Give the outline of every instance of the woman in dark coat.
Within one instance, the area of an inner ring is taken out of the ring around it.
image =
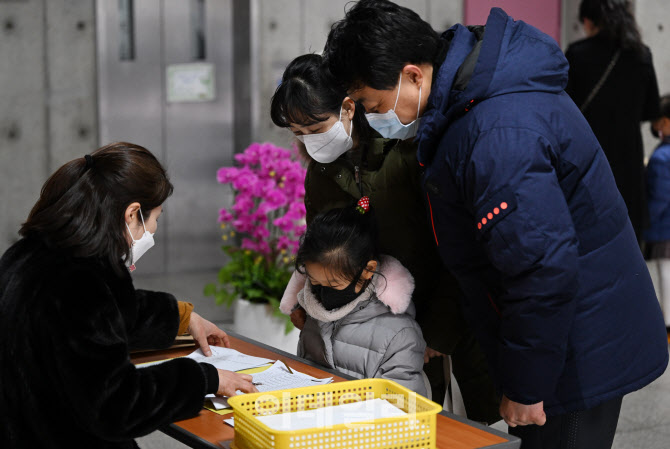
[[[580,5],[580,18],[588,37],[571,45],[565,54],[570,65],[567,92],[581,109],[603,149],[611,167],[618,188],[626,204],[635,233],[639,241],[646,222],[646,213],[644,171],[644,154],[640,126],[640,122],[657,118],[659,101],[658,88],[650,51],[642,42],[633,16],[630,11],[630,2],[622,0],[583,0]],[[604,81],[594,96],[592,93],[603,77]],[[605,78],[605,73],[611,64],[611,70]],[[585,104],[591,95],[592,100]]]
[[[166,424],[197,415],[207,393],[234,395],[236,390],[255,391],[249,376],[216,369],[213,365],[182,358],[143,368],[136,368],[130,361],[129,350],[165,348],[173,342],[180,324],[179,308],[174,296],[165,293],[134,289],[129,270],[152,245],[162,204],[173,191],[164,168],[149,151],[133,144],[115,143],[66,164],[49,178],[20,233],[24,237],[6,251],[0,260],[0,414],[0,445],[4,448],[136,448],[133,438],[147,434]],[[191,313],[191,327],[204,320]]]

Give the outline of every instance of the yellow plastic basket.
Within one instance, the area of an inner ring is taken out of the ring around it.
[[[230,398],[228,402],[234,411],[235,427],[234,449],[266,449],[270,448],[287,449],[351,449],[355,448],[396,449],[432,449],[436,447],[436,415],[442,410],[441,406],[392,381],[384,379],[364,379],[317,386],[241,395]],[[255,417],[259,416],[308,410],[372,399],[386,399],[408,414],[399,417],[378,419],[361,422],[291,431],[281,431],[270,428]]]

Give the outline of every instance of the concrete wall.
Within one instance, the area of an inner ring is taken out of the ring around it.
[[[83,155],[95,148],[97,137],[95,86],[95,28],[93,0],[19,0],[0,2],[0,138],[0,253],[18,238],[17,231],[38,197],[41,186],[50,173],[64,162]]]

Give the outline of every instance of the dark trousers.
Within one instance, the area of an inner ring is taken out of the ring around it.
[[[521,449],[610,449],[614,438],[622,402],[622,398],[620,397],[600,404],[592,409],[548,417],[544,426],[535,425],[510,427],[509,434],[522,438]]]

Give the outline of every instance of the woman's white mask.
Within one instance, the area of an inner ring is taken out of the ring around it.
[[[340,119],[328,131],[321,133],[296,136],[297,139],[304,143],[308,154],[316,161],[320,163],[331,163],[353,147],[352,131],[353,129],[353,121],[350,122],[350,129],[348,135],[344,127],[342,120],[342,109],[340,112]]]
[[[153,247],[155,243],[153,234],[147,231],[143,218],[141,208],[139,211],[141,218],[144,231],[143,235],[137,240],[134,239],[131,231],[126,222],[126,226],[132,240],[131,252],[130,257],[126,259],[126,264],[133,272],[135,263],[139,260],[141,256],[145,254],[149,249]]]

